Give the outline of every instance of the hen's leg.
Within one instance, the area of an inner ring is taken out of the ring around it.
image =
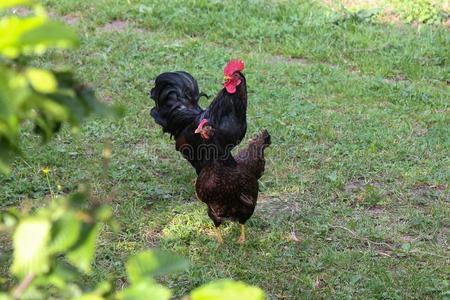
[[[221,221],[220,220],[209,206],[208,207],[208,216],[210,217],[213,222],[215,226],[214,230],[217,240],[217,241],[219,244],[223,244],[223,240],[219,227],[221,225]]]
[[[238,240],[237,241],[238,244],[244,244],[245,240],[246,242],[245,230],[245,226],[244,224],[240,224],[240,236]]]

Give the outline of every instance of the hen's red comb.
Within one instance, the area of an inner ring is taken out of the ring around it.
[[[239,59],[233,59],[228,62],[224,69],[224,75],[226,76],[230,76],[234,73],[238,71],[242,71],[243,70],[245,66],[243,61]]]

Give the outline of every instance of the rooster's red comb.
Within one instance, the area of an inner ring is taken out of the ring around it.
[[[226,76],[230,76],[234,73],[238,71],[242,71],[243,70],[245,66],[243,61],[239,59],[233,59],[228,62],[224,69],[224,75]]]

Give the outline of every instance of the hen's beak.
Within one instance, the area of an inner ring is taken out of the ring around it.
[[[194,133],[196,134],[201,133],[201,129],[199,128],[197,128]]]

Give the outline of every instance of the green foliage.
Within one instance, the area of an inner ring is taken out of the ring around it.
[[[446,14],[440,11],[438,7],[430,0],[393,0],[394,4],[398,7],[399,14],[406,22],[410,23],[414,22],[427,23],[440,23],[446,18]]]
[[[29,5],[35,2],[36,1],[28,0],[4,0],[0,1],[0,10],[3,9],[13,7],[20,5]]]
[[[0,54],[10,59],[14,59],[22,55],[31,55],[35,54],[40,55],[44,53],[47,49],[52,47],[59,48],[70,48],[74,46],[79,42],[74,31],[58,22],[50,21],[47,16],[43,13],[42,9],[35,9],[36,15],[24,18],[22,17],[12,16],[3,18],[0,23],[0,34],[2,38],[0,45]]]
[[[48,219],[39,217],[30,217],[21,220],[14,233],[13,240],[15,249],[13,263],[11,267],[11,272],[19,277],[23,277],[28,274],[39,274],[46,273],[49,269],[49,258],[48,243],[50,236],[51,223]]]
[[[237,282],[230,280],[221,280],[212,282],[205,285],[194,290],[191,294],[191,299],[194,300],[245,300],[250,299],[257,300],[261,300],[265,299],[264,292],[260,289],[256,287],[250,286],[246,284],[241,282]]]
[[[20,153],[19,137],[21,132],[21,126],[25,120],[29,120],[34,125],[35,131],[41,135],[46,142],[60,129],[62,124],[67,124],[73,127],[79,126],[80,122],[91,113],[102,113],[106,111],[105,107],[97,101],[91,88],[78,82],[68,70],[49,70],[31,67],[31,55],[42,55],[50,48],[70,48],[78,45],[78,39],[76,33],[66,25],[50,20],[41,6],[34,6],[34,15],[26,17],[5,16],[0,21],[0,172],[7,173],[9,169],[9,164],[14,156]],[[17,4],[30,5],[33,1],[2,1],[1,9],[13,6]]]
[[[338,25],[339,24],[346,22],[350,22],[359,23],[371,21],[376,15],[380,13],[381,9],[376,8],[370,9],[362,9],[355,12],[352,12],[348,10],[344,7],[341,8],[343,9],[339,12],[334,13],[333,22],[333,23]]]
[[[172,294],[169,289],[156,282],[155,276],[166,274],[179,270],[183,270],[188,266],[184,260],[157,250],[144,251],[130,258],[126,265],[130,285],[122,290],[115,292],[109,282],[105,281],[98,283],[94,291],[89,292],[76,280],[81,274],[89,272],[91,263],[94,259],[96,244],[101,229],[105,223],[115,225],[109,206],[92,206],[88,204],[88,195],[84,193],[78,193],[68,197],[63,197],[52,199],[48,206],[41,207],[31,213],[20,213],[13,211],[5,212],[0,215],[0,232],[5,231],[13,232],[13,245],[14,249],[11,272],[22,282],[8,294],[0,295],[3,299],[20,298],[47,299],[50,295],[59,299],[64,298],[88,300],[93,299],[97,300],[106,299],[137,300],[141,299],[168,300]],[[258,288],[249,286],[243,283],[228,280],[221,282],[214,282],[192,291],[192,300],[220,299],[227,300],[243,299],[254,300],[264,299],[264,293]],[[67,263],[71,264],[75,269],[67,267]]]
[[[155,283],[152,279],[146,279],[142,280],[123,290],[116,295],[119,300],[145,300],[150,298],[156,300],[169,300],[172,294],[171,291],[167,288]]]
[[[37,209],[31,213],[21,213],[14,211],[4,212],[1,217],[0,231],[5,231],[13,232],[13,246],[14,250],[11,271],[17,278],[24,281],[32,279],[26,290],[19,292],[24,297],[29,293],[38,293],[44,296],[51,285],[55,284],[61,288],[67,287],[66,281],[68,277],[77,277],[78,271],[67,267],[64,261],[71,264],[80,271],[86,273],[92,262],[95,249],[95,244],[103,224],[112,222],[111,215],[109,207],[105,206],[90,207],[87,202],[87,193],[77,193],[69,197],[54,198],[48,205]],[[102,218],[98,216],[108,216]],[[63,256],[66,260],[62,261]],[[78,286],[77,290],[82,289]],[[13,293],[17,293],[17,289]]]
[[[139,282],[143,278],[166,274],[166,273],[184,269],[187,267],[185,260],[171,256],[166,253],[157,251],[151,252],[143,252],[138,254],[129,260],[127,264],[127,271],[129,279],[133,283]]]

